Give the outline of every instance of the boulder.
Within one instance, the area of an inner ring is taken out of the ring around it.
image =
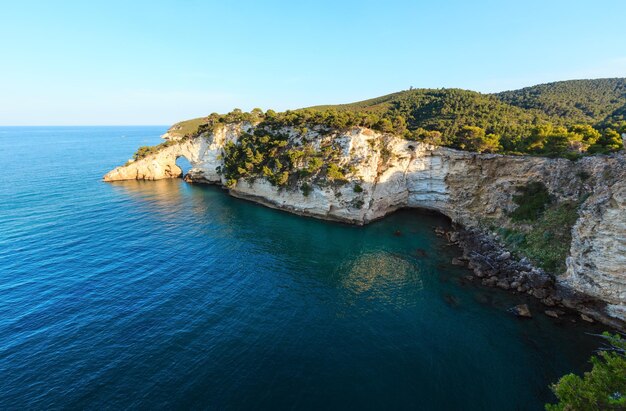
[[[498,278],[496,276],[492,276],[488,278],[482,280],[482,284],[490,287],[494,287],[497,283],[498,282]]]
[[[546,299],[544,298],[548,297],[549,293],[546,289],[541,288],[539,289],[535,289],[532,291],[532,295],[537,298],[541,300]]]
[[[531,287],[536,289],[541,288],[549,288],[553,286],[553,281],[551,277],[542,270],[533,269],[528,277]]]
[[[554,318],[559,318],[559,316],[557,312],[552,310],[545,310],[544,313],[548,316]]]
[[[504,251],[496,257],[496,260],[500,262],[509,260],[511,257],[511,253],[507,251]]]
[[[504,279],[500,279],[497,283],[497,287],[507,290],[511,288],[510,284],[509,284],[508,280]]]
[[[545,298],[540,301],[545,305],[549,307],[553,307],[557,304],[551,296],[549,296]]]
[[[590,323],[594,323],[595,321],[590,317],[585,314],[581,314],[580,317],[582,320]]]
[[[529,308],[527,304],[520,304],[513,307],[509,310],[514,313],[516,316],[524,318],[530,318],[533,316],[532,315]]]
[[[453,243],[455,243],[459,241],[459,233],[454,231],[453,232],[449,232],[448,236],[448,240]]]
[[[465,265],[464,261],[463,261],[459,258],[458,257],[454,257],[451,262],[453,266],[454,265],[459,266],[463,266]]]

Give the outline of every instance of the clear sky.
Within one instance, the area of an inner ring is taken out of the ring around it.
[[[352,102],[412,87],[457,87],[487,92],[518,88],[544,82],[577,78],[626,77],[626,1],[530,0],[518,1],[337,1],[201,1],[197,0],[159,1],[56,1],[0,0],[0,125],[137,124],[170,124],[178,120],[239,108],[246,110],[256,107],[280,110],[327,103]]]

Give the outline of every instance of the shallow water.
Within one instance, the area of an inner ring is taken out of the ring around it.
[[[126,160],[139,145],[156,144],[165,127],[92,127],[10,128],[0,128],[0,295],[0,409],[14,408],[293,408],[304,409],[335,408],[462,409],[466,410],[537,409],[552,398],[547,385],[563,373],[582,370],[598,341],[587,334],[601,329],[548,319],[537,306],[533,320],[519,320],[505,310],[526,299],[461,281],[468,272],[449,263],[460,252],[433,235],[433,227],[448,224],[444,217],[403,210],[363,228],[299,217],[229,197],[219,188],[175,181],[102,183],[103,173]]]

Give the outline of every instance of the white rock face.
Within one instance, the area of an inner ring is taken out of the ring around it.
[[[364,224],[404,207],[424,208],[439,211],[453,220],[468,227],[479,226],[486,222],[497,223],[516,207],[511,198],[519,187],[533,181],[542,181],[553,196],[561,200],[576,200],[586,193],[590,194],[580,209],[580,216],[572,231],[573,239],[567,265],[567,273],[558,279],[561,285],[607,302],[607,313],[626,321],[626,175],[625,154],[589,157],[577,162],[560,159],[470,153],[413,142],[361,128],[332,136],[341,148],[340,166],[350,165],[357,171],[347,184],[338,186],[332,184],[314,185],[306,197],[299,188],[280,189],[261,177],[251,182],[241,180],[229,190],[231,195],[252,200],[268,206],[319,218]],[[186,177],[188,181],[225,185],[225,178],[216,171],[222,166],[222,149],[228,141],[236,142],[241,131],[250,131],[251,124],[227,125],[213,133],[181,141],[155,154],[115,169],[104,177],[105,181],[136,179],[151,180],[180,177],[182,171],[174,164],[178,157],[185,157],[193,166]],[[304,136],[319,147],[321,136],[313,130]],[[283,129],[294,143],[302,139],[295,130]],[[590,176],[581,190],[581,171]],[[355,190],[357,183],[363,190]]]
[[[611,316],[622,319],[626,318],[626,158],[622,155],[603,159],[605,161],[593,161],[589,158],[582,160],[582,166],[592,180],[589,191],[590,196],[583,204],[579,211],[580,217],[572,229],[572,243],[567,261],[567,271],[561,282],[575,289],[585,290],[586,294],[599,298],[609,304],[607,311]]]

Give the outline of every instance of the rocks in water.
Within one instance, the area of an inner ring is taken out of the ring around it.
[[[498,282],[498,278],[495,276],[491,276],[491,277],[483,279],[482,282],[482,284],[490,287],[494,287],[497,283]]]
[[[419,257],[426,257],[427,255],[426,251],[424,249],[418,248],[415,250],[415,254]]]
[[[549,307],[553,307],[557,305],[556,301],[550,296],[549,296],[545,298],[540,301],[545,305]]]
[[[511,288],[511,287],[508,280],[506,279],[500,279],[499,281],[498,279],[496,286],[503,289],[507,290]]]
[[[464,266],[465,264],[465,262],[459,258],[458,257],[454,257],[451,262],[453,266],[454,265],[459,266]]]
[[[584,321],[591,323],[592,323],[596,322],[590,317],[583,313],[581,313],[580,318]]]
[[[474,273],[477,277],[482,278],[486,277],[486,274],[479,268],[475,268],[474,271]]]
[[[552,278],[542,270],[540,269],[533,268],[528,276],[528,279],[532,288],[553,288],[554,282]]]
[[[394,231],[393,235],[397,237],[402,236],[402,232],[399,230],[395,230],[397,231]]]
[[[435,234],[440,237],[444,236],[446,232],[444,228],[439,226],[434,229]]]
[[[549,294],[548,290],[547,290],[543,288],[538,288],[540,289],[535,289],[532,291],[532,295],[536,298],[541,300],[547,298]]]
[[[527,304],[519,304],[509,310],[514,313],[516,316],[524,318],[532,318],[532,315],[530,310]]]
[[[459,233],[455,231],[452,231],[447,233],[447,238],[449,242],[454,244],[458,243],[459,237]]]
[[[557,312],[552,310],[545,310],[544,313],[548,316],[554,318],[559,318],[559,316]]]
[[[496,287],[518,293],[528,294],[539,300],[546,306],[544,312],[547,317],[563,319],[565,313],[558,308],[567,307],[579,310],[590,307],[593,303],[575,296],[564,293],[562,288],[557,288],[554,277],[540,268],[534,267],[530,260],[525,257],[519,259],[498,242],[498,238],[478,229],[469,229],[457,228],[448,232],[439,226],[435,231],[441,236],[447,238],[450,243],[456,242],[463,250],[463,256],[453,258],[452,264],[460,266],[464,265],[473,271],[473,275],[461,277],[462,281],[472,281],[476,279],[481,279],[481,285],[488,287]],[[527,304],[521,304],[509,310],[520,317],[533,317]],[[595,321],[589,315],[581,315],[580,319],[591,322]]]

